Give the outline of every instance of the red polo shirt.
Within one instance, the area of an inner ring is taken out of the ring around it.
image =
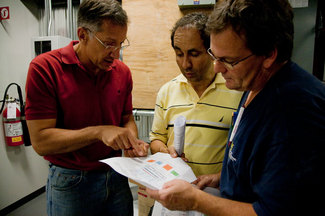
[[[57,119],[57,128],[70,129],[80,129],[88,126],[103,125],[110,125],[121,126],[123,115],[132,113],[132,80],[129,68],[119,60],[115,60],[111,68],[105,72],[101,72],[95,75],[85,69],[77,57],[72,46],[79,42],[73,41],[66,47],[39,55],[30,64],[27,78],[26,89],[26,120],[43,119]],[[119,155],[121,151],[115,151],[101,142],[97,142],[74,152],[64,154],[50,155],[43,157],[56,165],[74,169],[88,170],[107,169],[108,167],[97,161],[111,156]]]

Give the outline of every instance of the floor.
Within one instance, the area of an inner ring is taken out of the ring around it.
[[[46,216],[46,195],[47,194],[43,193],[27,203],[8,214],[6,215],[9,216]],[[134,216],[138,216],[138,209],[137,190],[137,186],[134,184],[130,183],[130,186],[134,200],[133,204],[134,208]]]

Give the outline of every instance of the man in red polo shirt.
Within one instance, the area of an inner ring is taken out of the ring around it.
[[[123,149],[126,156],[143,156],[147,154],[148,144],[137,139],[137,130],[132,113],[132,80],[130,70],[125,64],[118,60],[120,50],[129,45],[126,35],[128,18],[126,13],[116,0],[84,0],[80,6],[78,14],[78,33],[79,41],[73,41],[66,47],[39,55],[30,64],[26,86],[26,116],[33,147],[37,153],[50,162],[50,166],[47,187],[47,207],[48,215],[133,215],[133,204],[127,178],[120,175],[99,160],[110,157],[120,156]]]

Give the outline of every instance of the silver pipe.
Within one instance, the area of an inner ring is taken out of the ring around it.
[[[52,17],[52,5],[51,0],[45,0],[45,14],[47,18],[46,20],[48,24],[47,32],[47,36],[50,36],[51,34]]]
[[[51,0],[49,0],[49,23],[48,30],[48,34],[51,35],[52,20],[52,5]]]
[[[67,7],[68,13],[67,11],[68,17],[68,37],[72,39],[72,30],[73,26],[72,15],[73,14],[72,7],[72,0],[67,0]]]
[[[44,0],[44,17],[43,15],[44,19],[44,26],[45,24],[47,28],[48,26],[49,21],[48,12],[48,1],[50,0]],[[46,36],[48,36],[48,31],[45,32]],[[44,29],[46,29],[45,27]]]
[[[153,116],[154,114],[154,110],[150,111],[152,110],[142,110],[134,109],[133,111],[133,115],[135,116],[139,115],[146,116]]]

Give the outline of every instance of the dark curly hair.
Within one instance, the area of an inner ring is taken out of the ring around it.
[[[179,27],[183,27],[188,26],[196,28],[199,32],[202,40],[204,41],[204,45],[206,49],[208,49],[210,45],[210,37],[208,33],[206,31],[206,24],[208,20],[208,16],[205,14],[201,12],[193,12],[195,13],[191,13],[184,16],[177,21],[171,31],[171,44],[173,48],[174,46],[174,36],[176,31]]]

